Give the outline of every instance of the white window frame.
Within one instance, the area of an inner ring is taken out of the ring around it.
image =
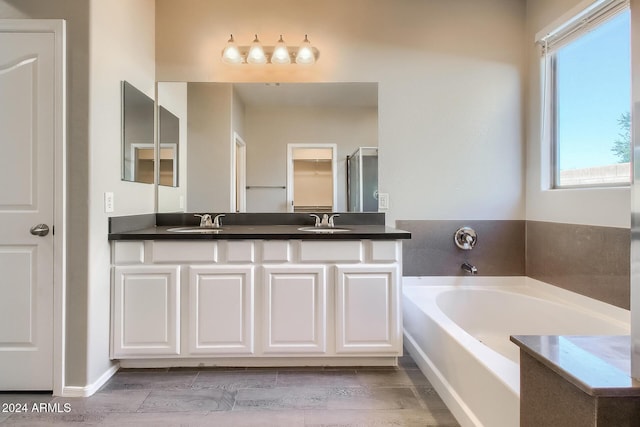
[[[545,187],[552,190],[557,189],[562,190],[588,188],[610,188],[629,187],[633,179],[630,173],[629,182],[574,185],[559,185],[557,122],[556,123],[557,87],[555,70],[556,66],[554,53],[560,48],[569,44],[617,15],[630,8],[630,0],[585,0],[535,35],[535,41],[541,47],[542,61],[541,74],[542,92],[542,118],[541,135],[543,142],[542,146],[548,148],[549,169],[547,174],[549,181]],[[631,170],[633,170],[633,151],[631,157]]]

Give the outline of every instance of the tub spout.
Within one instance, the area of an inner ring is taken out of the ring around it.
[[[469,274],[474,275],[476,275],[478,272],[477,268],[473,265],[467,262],[465,262],[461,265],[461,269]]]

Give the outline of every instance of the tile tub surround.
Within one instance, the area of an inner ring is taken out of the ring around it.
[[[0,426],[22,425],[27,426],[99,425],[110,426],[134,425],[165,426],[257,426],[292,427],[337,425],[346,426],[364,426],[451,427],[459,425],[410,356],[402,356],[398,368],[323,368],[231,369],[214,368],[194,369],[120,370],[97,394],[87,398],[60,398],[44,394],[30,395],[0,394],[0,402],[41,402],[57,404],[62,409],[69,403],[71,411],[67,413],[32,413],[0,415]]]
[[[515,276],[524,275],[628,310],[630,306],[630,230],[625,228],[606,227],[533,221],[398,220],[396,224],[397,228],[411,232],[413,239],[403,242],[403,276],[458,276],[467,274],[460,269],[461,263],[467,260],[478,268],[478,274],[485,276]],[[458,249],[453,242],[453,235],[458,228],[464,225],[473,227],[478,232],[478,242],[472,251]]]
[[[526,221],[526,275],[539,280],[628,310],[630,306],[630,230],[625,228],[605,227],[558,223],[531,221]]]
[[[512,221],[488,220],[397,220],[396,228],[411,232],[412,239],[403,242],[403,276],[450,276],[467,275],[460,267],[463,262],[468,261],[478,268],[478,275],[489,276],[520,276],[525,274],[525,222],[517,220]],[[467,251],[458,248],[454,243],[454,232],[462,226],[469,226],[475,229],[478,234],[478,240],[474,249]]]

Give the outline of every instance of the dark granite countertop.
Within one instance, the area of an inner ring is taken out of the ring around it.
[[[630,374],[630,336],[537,336],[517,335],[510,338],[523,351],[586,393],[592,396],[640,396],[640,381],[632,378]]]
[[[336,231],[320,233],[298,229],[305,227],[313,227],[313,219],[307,214],[286,214],[258,213],[240,214],[236,213],[226,214],[219,230],[205,228],[202,232],[198,231],[186,233],[168,230],[172,228],[185,227],[199,229],[199,219],[192,214],[152,214],[109,218],[109,240],[192,240],[259,239],[275,239],[288,240],[292,239],[315,240],[359,240],[363,239],[382,240],[411,239],[411,233],[386,226],[384,222],[384,214],[374,213],[342,213],[338,218],[340,222],[335,223]],[[338,231],[345,228],[349,231]]]
[[[131,231],[109,234],[109,240],[191,240],[212,239],[216,240],[235,239],[291,239],[314,240],[356,240],[365,239],[382,240],[409,239],[412,235],[408,232],[380,225],[352,225],[344,226],[350,231],[318,233],[298,230],[299,225],[233,225],[224,226],[219,230],[205,229],[201,232],[192,232],[186,233],[167,231],[176,226],[157,226]]]

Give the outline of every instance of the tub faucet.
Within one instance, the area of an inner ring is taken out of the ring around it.
[[[474,275],[476,275],[478,272],[477,268],[473,265],[467,262],[465,262],[461,265],[461,269],[469,274]]]

